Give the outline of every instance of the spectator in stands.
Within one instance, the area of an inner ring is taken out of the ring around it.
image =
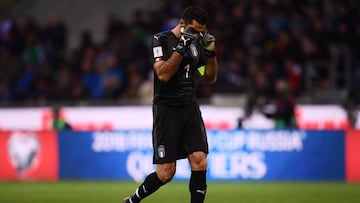
[[[74,74],[71,71],[69,67],[65,64],[63,64],[56,70],[53,71],[57,73],[56,74],[54,78],[53,76],[54,85],[51,87],[53,90],[52,94],[50,99],[54,101],[59,100],[57,101],[61,100],[64,101],[69,100],[73,97],[72,92],[74,88],[75,84]]]
[[[0,104],[7,104],[12,98],[13,97],[12,92],[11,92],[7,82],[5,80],[0,78]]]
[[[217,36],[217,45],[220,71],[217,85],[212,89],[205,85],[200,84],[199,93],[205,99],[209,99],[213,94],[220,93],[244,94],[246,89],[258,89],[255,77],[252,73],[254,64],[261,63],[263,73],[271,88],[277,79],[286,77],[297,100],[309,94],[312,88],[303,84],[310,79],[307,67],[308,62],[321,60],[337,69],[336,81],[328,81],[338,89],[349,91],[344,81],[338,81],[345,66],[354,67],[349,74],[359,81],[359,77],[354,74],[359,63],[360,49],[359,3],[355,1],[319,1],[305,0],[300,2],[283,0],[273,1],[190,1],[210,11],[213,24],[208,29]],[[159,6],[154,10],[135,10],[130,22],[111,14],[106,24],[104,40],[100,42],[94,41],[91,31],[85,31],[80,34],[79,47],[71,51],[67,45],[68,33],[67,24],[57,17],[45,19],[48,23],[42,27],[31,15],[20,21],[10,14],[0,13],[0,52],[6,52],[1,54],[0,65],[0,73],[12,71],[10,79],[6,77],[7,95],[1,99],[10,101],[19,100],[48,102],[61,99],[65,97],[49,96],[39,87],[61,87],[63,81],[54,79],[63,64],[68,64],[71,71],[73,83],[77,87],[77,93],[67,95],[67,100],[75,100],[79,98],[101,99],[118,98],[126,100],[126,90],[122,91],[109,91],[99,87],[100,80],[96,59],[102,58],[103,48],[115,55],[118,71],[121,67],[126,79],[115,83],[111,82],[111,89],[127,89],[133,91],[139,88],[131,87],[127,74],[135,72],[128,69],[136,59],[136,73],[140,75],[141,82],[145,82],[151,66],[148,62],[151,33],[157,32],[167,26],[173,26],[172,20],[186,5],[188,1],[175,1],[163,0],[158,2]],[[269,99],[276,99],[270,88]],[[313,79],[319,81],[320,77],[315,75]],[[312,103],[316,97],[310,97]],[[87,91],[92,96],[87,96]],[[318,90],[323,92],[328,90]]]
[[[122,66],[119,65],[116,58],[113,53],[108,53],[108,55],[103,58],[104,61],[97,65],[97,71],[100,78],[99,88],[101,88],[101,98],[104,99],[117,99],[123,92],[126,86],[127,79],[127,75]]]
[[[276,89],[276,93],[275,108],[274,112],[264,112],[267,117],[274,119],[276,128],[296,128],[295,106],[295,100],[291,93],[291,91],[288,85],[285,80],[278,80],[275,87]]]
[[[68,130],[72,130],[72,128],[70,124],[62,117],[61,111],[61,107],[59,106],[55,106],[53,107],[52,108],[52,119],[53,117],[52,125],[52,129],[57,131]]]
[[[273,97],[274,92],[273,91],[273,86],[271,83],[270,79],[266,74],[263,68],[260,63],[256,63],[258,64],[253,64],[251,72],[251,82],[252,80],[251,88],[249,88],[248,95],[248,100],[246,110],[246,116],[250,116],[251,115],[253,110],[256,109],[261,109],[270,102]]]
[[[51,16],[48,22],[48,23],[44,29],[42,38],[44,48],[48,63],[55,69],[58,69],[59,67],[65,59],[65,53],[67,42],[67,30],[65,24],[61,22],[59,18],[55,16]]]

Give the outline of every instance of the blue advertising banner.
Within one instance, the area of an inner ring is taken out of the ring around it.
[[[209,132],[209,140],[212,155],[209,155],[209,174],[212,179],[219,180],[320,180],[344,180],[344,167],[345,163],[344,156],[344,131],[321,131],[259,130],[255,131],[251,131],[217,131]]]
[[[309,131],[287,130],[234,130],[232,131],[209,131],[208,136],[210,151],[208,158],[209,162],[208,181],[245,181],[310,180],[345,180],[344,135],[344,131]],[[109,179],[142,181],[148,173],[153,171],[152,156],[151,130],[132,131],[79,132],[68,131],[59,133],[59,146],[60,162],[59,173],[61,179]],[[191,174],[187,160],[179,160],[174,180],[181,180],[188,179]]]

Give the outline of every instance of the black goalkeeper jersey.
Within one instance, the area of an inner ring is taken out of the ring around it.
[[[161,82],[158,78],[154,72],[154,93],[153,104],[165,104],[174,106],[185,105],[191,104],[196,102],[196,97],[194,79],[194,75],[197,74],[197,69],[205,64],[205,60],[200,51],[201,51],[198,41],[194,40],[185,54],[180,66],[174,76],[167,82]],[[171,31],[166,31],[157,34],[153,36],[152,43],[152,48],[153,54],[152,63],[161,60],[168,60],[174,52],[179,40]]]

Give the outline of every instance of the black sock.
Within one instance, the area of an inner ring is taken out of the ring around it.
[[[204,201],[207,187],[206,180],[206,171],[192,171],[189,184],[189,188],[191,196],[191,203],[203,203]]]
[[[143,199],[151,194],[161,187],[164,183],[161,182],[156,173],[157,172],[152,172],[154,173],[149,174],[141,185],[137,188],[135,193],[131,196],[131,199],[132,203],[138,203]]]

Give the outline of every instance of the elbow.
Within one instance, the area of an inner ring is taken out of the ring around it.
[[[165,72],[158,69],[155,69],[156,76],[160,82],[168,82],[170,79],[169,75],[165,73]]]
[[[216,80],[217,79],[214,79],[207,82],[210,84],[215,84]]]
[[[206,78],[204,78],[207,83],[209,84],[213,84],[217,81],[217,77],[210,77],[212,78],[208,77]]]
[[[159,74],[158,77],[159,81],[164,82],[168,82],[170,79],[171,78],[164,74]]]
[[[212,84],[215,84],[217,80],[216,78],[212,80],[208,83]]]
[[[213,77],[209,82],[210,84],[214,84],[217,80],[217,76]]]

